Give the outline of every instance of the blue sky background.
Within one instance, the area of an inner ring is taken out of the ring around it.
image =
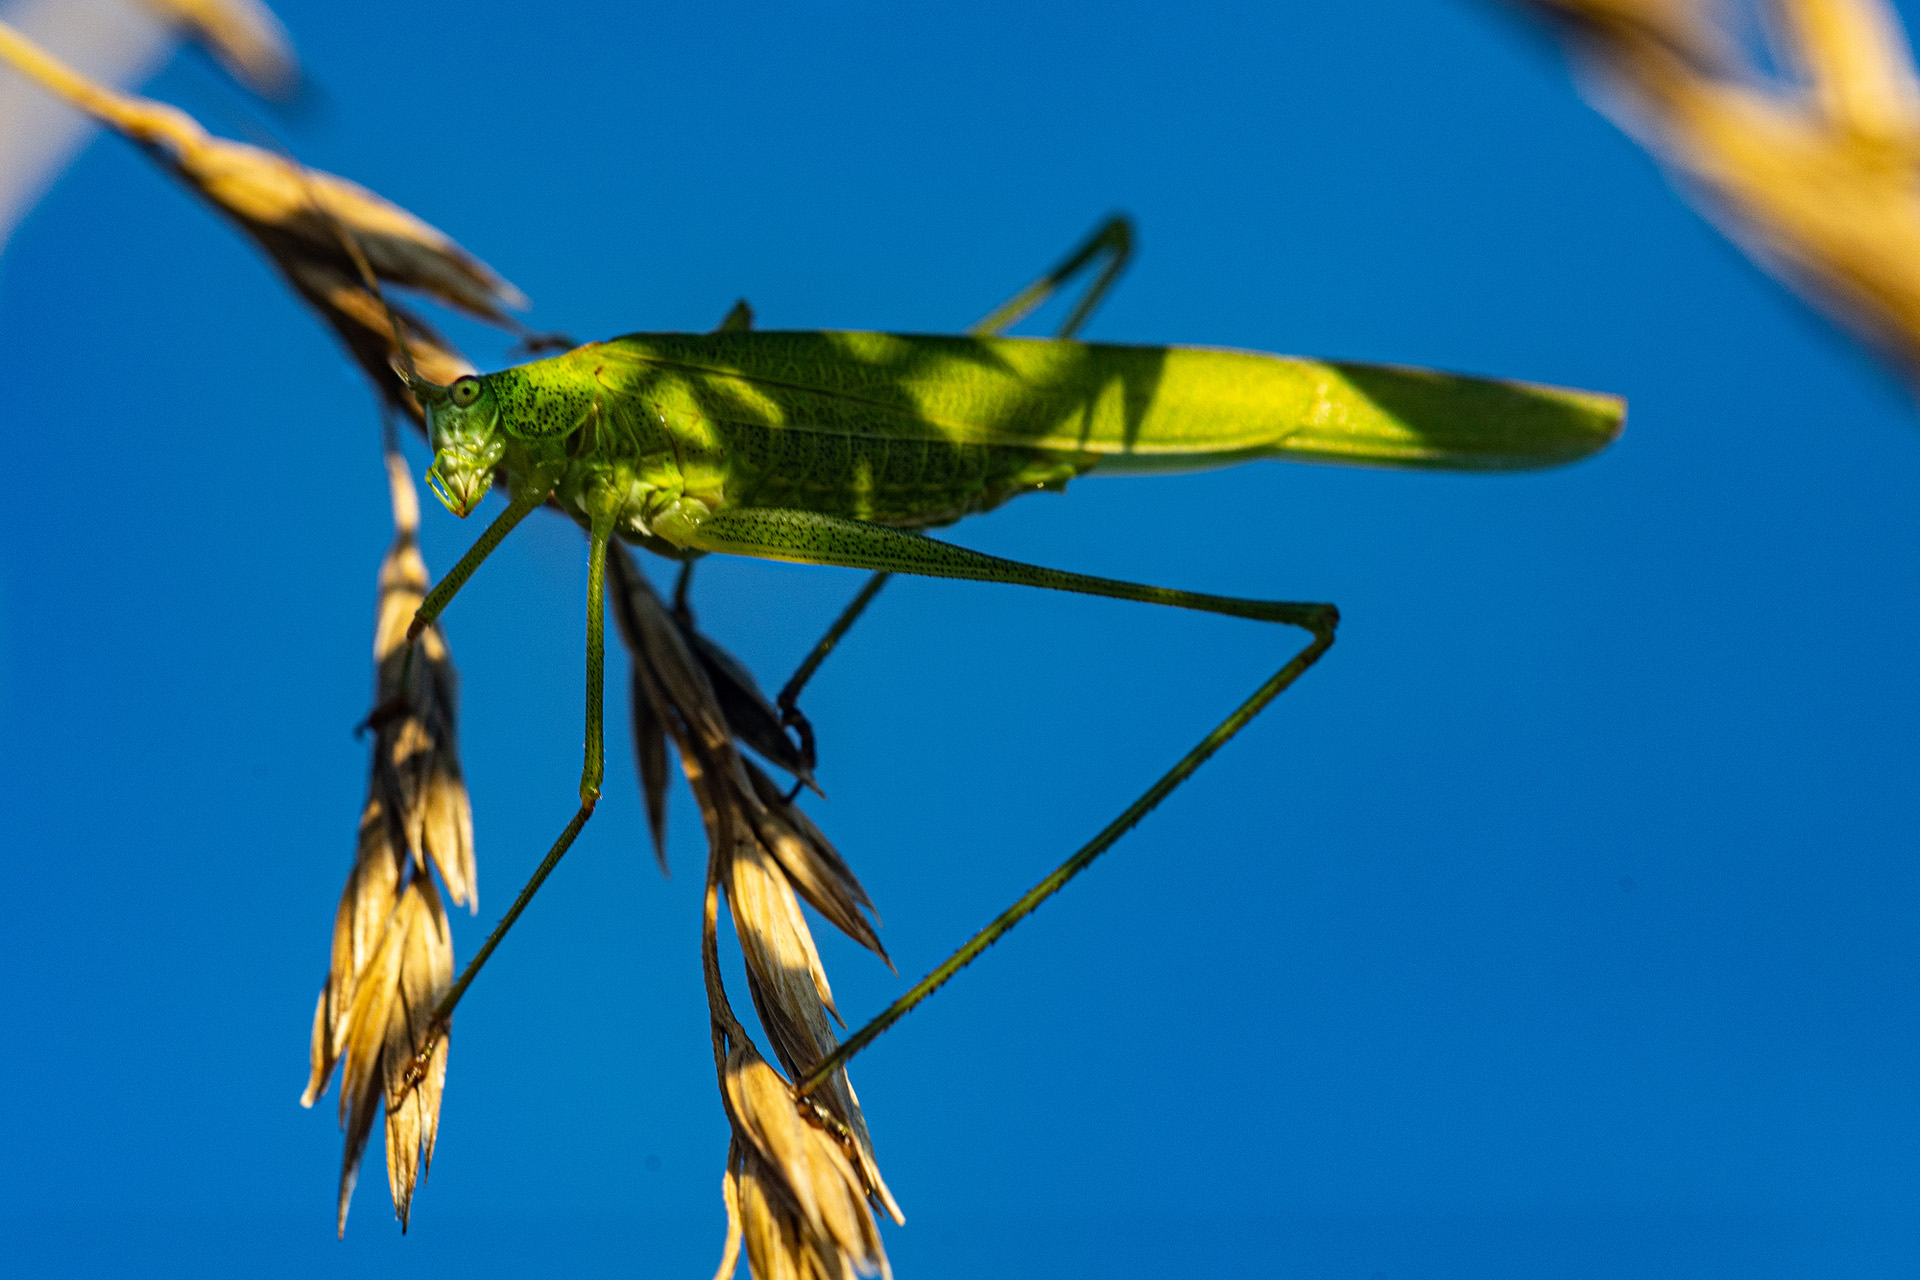
[[[1902,387],[1729,248],[1573,90],[1555,51],[1496,7],[1459,0],[1277,4],[479,3],[281,3],[322,97],[282,131],[305,161],[360,180],[452,233],[534,297],[533,324],[589,336],[711,326],[743,294],[766,326],[958,330],[1030,278],[1114,208],[1138,218],[1139,262],[1088,334],[1423,364],[1618,391],[1633,405],[1622,442],[1579,468],[1522,477],[1431,476],[1270,465],[1168,479],[1089,479],[958,527],[967,545],[1079,570],[1236,594],[1338,601],[1346,620],[1333,654],[1091,873],[861,1058],[853,1072],[908,1225],[885,1236],[902,1277],[1238,1274],[1326,1278],[1920,1275],[1920,867],[1915,867],[1920,427]],[[670,882],[652,867],[622,719],[600,815],[460,1011],[437,1161],[402,1239],[373,1154],[344,1244],[333,1240],[334,1098],[301,1111],[308,1027],[364,783],[373,574],[389,534],[374,415],[358,376],[249,247],[124,143],[89,148],[0,258],[0,420],[11,499],[0,512],[0,1124],[0,1264],[20,1275],[708,1275],[720,1245],[723,1142],[698,977],[699,821],[677,793]],[[811,691],[830,803],[811,806],[879,903],[900,976],[818,927],[843,1011],[873,1012],[1101,825],[1274,667],[1293,637],[1246,624],[984,586],[896,580]],[[482,914],[454,921],[464,960],[571,812],[579,759],[585,554],[576,531],[542,517],[515,534],[450,613],[479,837]],[[775,687],[859,581],[854,573],[708,560],[696,593],[702,622]],[[192,56],[149,87],[233,136],[249,108]],[[437,572],[478,532],[429,506],[424,539]],[[504,340],[450,325],[483,367],[504,362]]]

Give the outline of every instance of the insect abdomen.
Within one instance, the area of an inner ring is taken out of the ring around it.
[[[1023,448],[854,435],[729,422],[719,429],[725,437],[728,505],[795,508],[906,528],[928,528],[994,507],[1021,492],[1061,487],[1093,460],[1077,455]]]

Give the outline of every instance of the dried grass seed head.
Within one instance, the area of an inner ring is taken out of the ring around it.
[[[336,916],[331,968],[314,1019],[309,1083],[301,1101],[309,1106],[321,1095],[337,1061],[341,1063],[340,1113],[346,1135],[336,1209],[341,1233],[375,1115],[385,1108],[385,1145],[390,1191],[404,1232],[417,1180],[431,1164],[447,1062],[447,1036],[433,1034],[433,1014],[453,983],[453,955],[445,909],[428,868],[436,866],[457,901],[476,901],[470,808],[454,747],[455,675],[443,635],[431,628],[418,639],[409,670],[406,640],[408,626],[426,591],[429,579],[417,548],[418,496],[400,455],[391,452],[386,458],[396,535],[381,563],[374,643],[376,708],[373,759],[356,860]],[[416,1056],[431,1037],[434,1044],[423,1080],[408,1082]]]
[[[807,1074],[838,1046],[827,1017],[838,1019],[828,981],[799,903],[781,867],[747,831],[738,837],[726,869],[727,898],[746,965],[750,996],[779,1059],[794,1079]],[[905,1219],[879,1171],[870,1134],[856,1096],[842,1068],[813,1096],[824,1110],[823,1122],[836,1122],[848,1158],[857,1170],[864,1192],[897,1222]]]
[[[798,1106],[790,1087],[744,1039],[735,1044],[725,1062],[724,1085],[729,1114],[734,1124],[734,1152],[730,1160],[742,1233],[753,1274],[763,1280],[785,1275],[851,1280],[854,1275],[891,1275],[862,1181],[836,1138],[808,1119]]]
[[[450,1033],[438,1037],[427,1076],[410,1091],[402,1084],[415,1055],[426,1044],[433,1010],[453,984],[453,955],[446,913],[430,877],[415,873],[396,904],[374,956],[356,984],[348,1024],[341,1076],[342,1121],[346,1133],[337,1210],[338,1231],[343,1235],[350,1201],[374,1116],[385,1108],[389,1186],[396,1212],[405,1230],[417,1174],[430,1167],[443,1089]]]
[[[1533,0],[1533,8],[1583,14],[1589,38],[1582,43],[1606,90],[1601,104],[1625,128],[1663,158],[1726,232],[1764,265],[1910,371],[1920,375],[1920,84],[1896,13],[1880,0],[1780,0],[1770,7],[1778,63],[1792,74],[1787,83],[1740,56],[1730,16],[1719,4],[1689,6],[1718,51],[1710,61],[1677,56],[1670,42],[1626,26],[1605,27],[1599,17],[1619,6],[1597,0]]]
[[[0,56],[57,96],[136,143],[256,241],[297,291],[340,335],[355,359],[391,401],[420,421],[419,407],[390,371],[397,354],[385,308],[365,288],[342,236],[352,236],[378,281],[419,290],[451,308],[504,327],[518,328],[507,312],[527,306],[524,295],[438,229],[354,182],[304,167],[261,148],[213,137],[187,114],[168,105],[120,93],[91,81],[0,23]],[[455,350],[416,318],[402,315],[422,376],[447,383],[471,369]]]
[[[374,652],[376,717],[372,785],[392,816],[415,863],[424,869],[423,857],[432,859],[456,904],[477,911],[477,874],[470,798],[464,782],[457,749],[458,678],[444,634],[436,624],[419,634],[410,660],[406,640],[408,628],[431,584],[417,545],[418,498],[402,457],[391,453],[387,461],[397,532],[381,567]]]
[[[145,7],[207,49],[228,72],[259,95],[282,101],[292,96],[300,85],[300,69],[287,31],[270,9],[258,0],[140,0]]]

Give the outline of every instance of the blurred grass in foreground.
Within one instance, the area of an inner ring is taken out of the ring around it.
[[[1562,33],[1598,107],[1665,164],[1683,191],[1756,261],[1900,368],[1910,380],[1920,373],[1920,82],[1899,16],[1880,0],[1509,0],[1548,19]]]

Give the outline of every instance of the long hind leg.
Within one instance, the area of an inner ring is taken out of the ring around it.
[[[1020,585],[1109,597],[1296,626],[1313,638],[1112,822],[880,1015],[857,1031],[797,1085],[802,1094],[812,1089],[974,959],[1107,850],[1322,656],[1332,644],[1339,617],[1333,605],[1241,599],[1156,587],[1053,570],[981,554],[919,535],[803,511],[736,509],[672,531],[672,536],[700,549],[780,560]]]

